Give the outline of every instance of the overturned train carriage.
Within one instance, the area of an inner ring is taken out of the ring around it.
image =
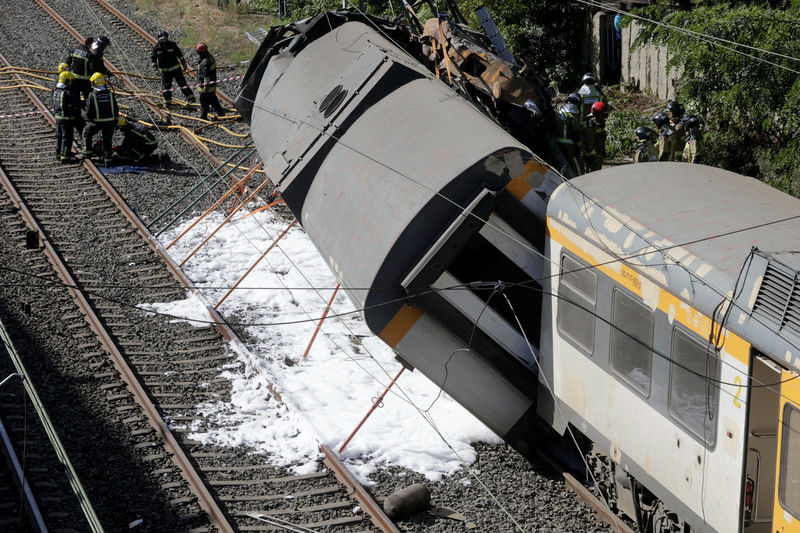
[[[357,306],[363,308],[366,323],[409,364],[423,372],[504,439],[524,450],[528,443],[537,389],[535,356],[538,348],[541,294],[535,281],[541,278],[546,197],[562,180],[524,147],[397,46],[367,18],[354,15],[322,16],[273,32],[261,45],[236,104],[249,120],[254,141],[265,162],[265,170]],[[500,287],[470,281],[501,279],[528,285]]]

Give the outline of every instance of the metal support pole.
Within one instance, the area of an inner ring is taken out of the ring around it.
[[[390,383],[382,394],[377,398],[368,412],[346,440],[340,447],[337,452],[341,454],[344,449],[374,410],[378,407],[390,389],[395,383],[405,369],[403,366],[401,369]]]
[[[337,283],[334,291],[321,317],[313,335],[302,357],[304,360],[308,354],[323,323],[330,309],[336,295],[341,285]]]

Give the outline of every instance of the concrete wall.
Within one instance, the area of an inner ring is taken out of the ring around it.
[[[666,65],[669,58],[666,46],[657,47],[652,45],[643,46],[632,50],[632,45],[639,32],[639,27],[636,23],[632,23],[622,30],[621,84],[633,86],[643,91],[648,92],[662,99],[673,99],[675,95],[675,86],[682,73],[682,68],[674,68],[668,75]]]

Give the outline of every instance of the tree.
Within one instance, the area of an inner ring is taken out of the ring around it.
[[[687,106],[688,111],[701,116],[707,123],[704,162],[762,179],[792,194],[800,193],[800,121],[798,114],[800,99],[800,63],[798,9],[797,5],[789,5],[784,9],[776,9],[761,3],[730,5],[724,3],[704,1],[691,11],[676,10],[665,2],[639,10],[640,15],[666,24],[661,26],[647,25],[639,41],[667,45],[671,55],[670,67],[682,66],[684,70],[678,92],[679,97]]]

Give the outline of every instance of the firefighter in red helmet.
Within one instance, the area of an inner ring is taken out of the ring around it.
[[[592,104],[590,112],[584,119],[583,124],[583,155],[585,166],[588,172],[602,169],[602,162],[605,157],[605,146],[606,138],[605,123],[608,112],[608,106],[604,103],[599,101]]]

